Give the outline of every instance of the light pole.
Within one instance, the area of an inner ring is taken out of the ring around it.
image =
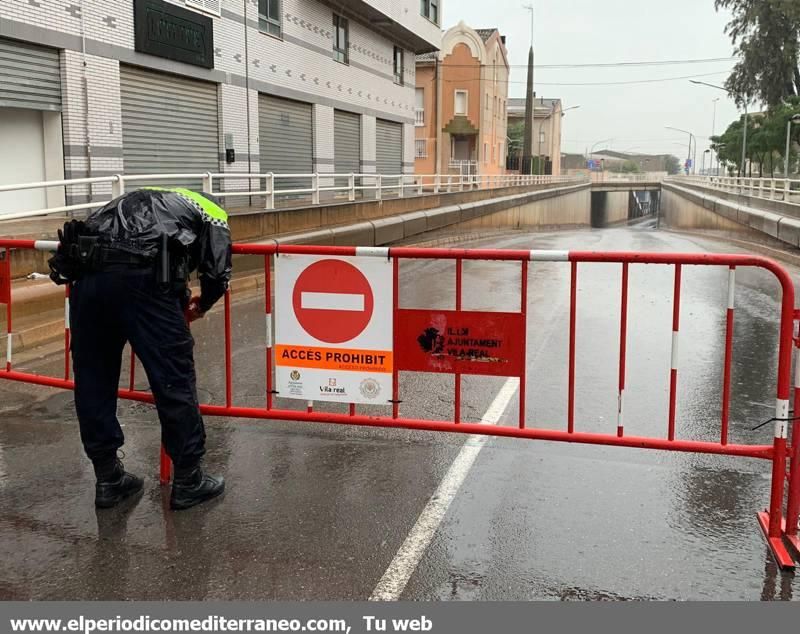
[[[719,97],[712,100],[713,102],[713,106],[712,129],[712,139],[715,135],[716,119],[716,115],[717,105],[720,99]],[[713,167],[713,155],[711,158],[711,163],[710,168]]]
[[[670,130],[677,131],[683,133],[688,134],[690,138],[689,145],[689,150],[687,162],[687,167],[691,162],[692,170],[693,171],[695,170],[695,166],[692,160],[692,152],[691,150],[693,141],[696,149],[696,140],[694,135],[692,132],[685,130],[669,126],[665,126],[665,128]]]
[[[523,5],[522,8],[530,12],[531,18],[531,47],[533,47],[534,39],[534,7],[532,3],[527,5]]]
[[[746,176],[747,137],[748,131],[748,103],[746,95],[741,95],[744,102],[744,122],[743,137],[742,156],[740,170],[740,176]],[[707,86],[727,93],[732,96],[736,96],[736,94],[725,88],[720,86],[701,81],[693,80],[688,80],[693,84]]]
[[[785,157],[785,167],[784,174],[785,178],[789,178],[790,161],[791,141],[791,133],[792,125],[800,123],[800,114],[796,114],[790,118],[787,124],[786,150]]]
[[[706,155],[711,153],[711,149],[707,149],[703,152],[702,161],[701,175],[703,175],[705,171],[705,167]],[[713,159],[711,159],[710,163],[713,164]]]
[[[614,138],[609,138],[611,139],[607,139],[599,141],[593,145],[590,152],[589,157],[590,161],[593,157],[594,151],[600,144],[613,142]]]

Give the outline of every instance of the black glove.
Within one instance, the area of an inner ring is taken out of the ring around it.
[[[80,237],[86,233],[86,226],[83,221],[72,220],[64,224],[63,230],[58,230],[59,245],[57,253],[47,262],[51,271],[50,276],[52,281],[59,285],[66,284],[79,278],[82,270],[82,261],[80,249]]]

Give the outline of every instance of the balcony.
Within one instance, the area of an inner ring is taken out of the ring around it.
[[[416,54],[431,52],[439,49],[441,45],[441,29],[420,14],[419,0],[319,0],[324,4],[328,5],[338,12],[358,18],[362,23],[368,24],[377,32]]]
[[[415,125],[418,127],[423,127],[425,123],[424,109],[415,109]]]

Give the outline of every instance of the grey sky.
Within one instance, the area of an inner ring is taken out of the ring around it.
[[[540,69],[535,76],[537,96],[560,97],[566,107],[579,104],[582,108],[565,114],[562,151],[581,153],[598,141],[609,138],[616,139],[609,145],[616,150],[668,153],[686,157],[688,136],[663,129],[668,125],[692,131],[701,137],[710,137],[713,117],[713,99],[719,97],[716,128],[718,133],[739,115],[734,104],[724,92],[690,84],[686,79],[661,83],[611,86],[562,86],[545,84],[628,81],[712,74],[698,79],[721,86],[735,62],[730,62],[619,69]],[[713,0],[532,0],[535,6],[535,47],[537,64],[573,64],[633,61],[675,60],[733,57],[733,46],[723,30],[730,14],[715,12]],[[521,6],[530,0],[444,0],[444,26],[452,26],[462,19],[473,28],[497,27],[506,35],[512,69],[510,96],[523,97],[525,93],[525,68],[530,39],[530,16]],[[698,161],[708,139],[699,138]]]

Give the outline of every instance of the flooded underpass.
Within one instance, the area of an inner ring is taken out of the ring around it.
[[[799,589],[793,575],[777,571],[754,516],[768,504],[770,462],[749,459],[495,438],[480,443],[460,435],[285,422],[208,419],[208,470],[225,473],[229,488],[222,500],[181,513],[168,512],[168,490],[157,485],[159,429],[153,408],[121,401],[126,467],[147,477],[144,497],[122,508],[97,513],[93,507],[93,473],[81,450],[71,394],[0,381],[0,559],[0,599],[368,599],[382,586],[403,600],[658,599],[794,599]],[[685,267],[681,317],[682,334],[676,431],[680,439],[715,441],[719,437],[728,270]],[[625,431],[632,435],[665,437],[667,431],[673,278],[670,266],[631,265]],[[730,441],[743,444],[771,444],[772,425],[752,430],[774,414],[779,286],[768,273],[740,268],[737,279]],[[578,267],[575,430],[616,433],[620,303],[620,265],[602,264]],[[566,428],[570,265],[535,262],[529,272],[526,421],[531,428]],[[509,232],[463,243],[468,247],[679,252],[742,252],[724,243],[641,227],[550,233]],[[236,404],[264,407],[264,298],[255,295],[236,298],[233,307],[233,385]],[[519,264],[467,263],[464,267],[464,310],[519,311]],[[456,299],[453,262],[413,261],[401,265],[401,306],[453,308]],[[500,378],[463,377],[463,420],[477,423],[495,411],[500,425],[514,425],[519,417],[516,385]],[[453,415],[452,376],[401,374],[401,411],[404,417],[449,420]],[[221,310],[194,325],[202,401],[224,402],[224,348]],[[63,368],[63,353],[54,346],[20,356],[17,368],[57,375]],[[446,490],[450,498],[433,525],[425,524],[431,501]],[[306,404],[278,399],[281,406],[302,410]],[[148,386],[140,370],[136,387]],[[397,554],[413,551],[411,563]]]

